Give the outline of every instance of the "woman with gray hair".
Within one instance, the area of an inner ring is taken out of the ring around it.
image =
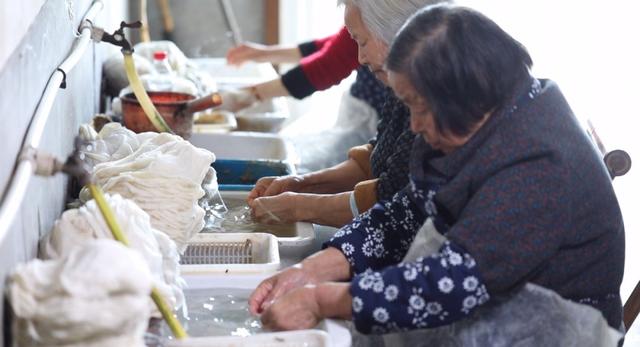
[[[469,8],[450,6],[434,6],[423,9],[410,19],[394,40],[386,63],[390,85],[411,110],[411,129],[418,134],[412,149],[410,185],[389,202],[381,203],[339,230],[324,250],[302,262],[296,270],[288,270],[263,283],[252,296],[252,310],[270,293],[275,302],[268,307],[262,318],[266,326],[282,329],[312,326],[319,318],[334,317],[352,319],[358,331],[369,335],[413,331],[393,336],[393,345],[478,346],[615,346],[620,338],[621,312],[620,286],[624,265],[624,226],[607,170],[558,88],[552,81],[535,79],[529,74],[532,61],[526,49],[487,17]],[[288,275],[299,282],[297,287],[280,282]]]
[[[408,183],[408,156],[413,138],[409,125],[409,111],[389,90],[386,102],[380,113],[376,136],[366,144],[350,149],[347,160],[333,167],[299,176],[267,177],[260,179],[249,195],[248,203],[256,220],[269,223],[288,223],[298,221],[308,221],[318,224],[340,227],[346,224],[355,216],[369,209],[379,200],[388,200]],[[383,71],[383,64],[392,38],[405,20],[423,6],[439,2],[435,0],[414,0],[408,1],[386,0],[365,1],[351,0],[341,0],[345,5],[345,23],[351,35],[358,45],[358,59],[361,64],[369,68],[379,80],[386,84],[386,75]]]

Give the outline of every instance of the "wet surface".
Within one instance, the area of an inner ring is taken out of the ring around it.
[[[205,227],[204,232],[261,232],[270,233],[278,237],[293,237],[297,236],[295,224],[278,224],[272,225],[268,224],[256,223],[251,216],[251,211],[245,200],[239,199],[225,198],[223,206],[221,201],[211,201],[201,205],[205,210],[207,216],[212,216],[212,218],[205,217]]]
[[[247,289],[210,288],[208,289],[197,289],[185,291],[188,312],[187,317],[182,317],[181,312],[178,316],[188,335],[193,337],[210,336],[251,336],[263,331],[259,317],[255,317],[250,314],[248,308],[248,298],[253,290]],[[173,336],[165,324],[162,329],[163,336]]]

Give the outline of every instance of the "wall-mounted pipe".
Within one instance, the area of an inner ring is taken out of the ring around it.
[[[52,74],[49,79],[29,125],[20,154],[17,160],[14,172],[0,203],[0,243],[4,239],[18,213],[21,206],[29,184],[36,169],[35,153],[40,144],[47,121],[56,96],[61,85],[65,81],[66,75],[72,70],[83,55],[91,41],[91,23],[104,6],[103,0],[94,0],[82,21],[79,30],[80,34],[75,41],[70,53]]]

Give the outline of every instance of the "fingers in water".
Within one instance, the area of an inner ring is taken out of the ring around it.
[[[259,198],[254,200],[255,204],[261,208],[264,212],[267,218],[264,222],[268,222],[271,220],[276,223],[280,223],[283,221],[269,209],[263,203],[261,198]]]

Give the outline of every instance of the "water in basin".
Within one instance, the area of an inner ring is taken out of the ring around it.
[[[276,224],[272,225],[268,224],[256,223],[251,216],[250,209],[244,199],[237,199],[226,197],[224,199],[224,205],[220,204],[211,205],[209,208],[219,211],[217,215],[224,215],[224,219],[219,223],[207,223],[204,232],[263,232],[270,233],[278,237],[293,237],[297,236],[295,224]]]
[[[188,317],[182,317],[182,314],[178,314],[180,320],[189,336],[195,337],[210,336],[251,336],[263,331],[259,318],[251,315],[248,310],[248,299],[252,291],[251,289],[207,288],[205,289],[190,289],[185,291],[186,301],[188,312]],[[165,323],[163,330],[163,336],[173,336]]]

